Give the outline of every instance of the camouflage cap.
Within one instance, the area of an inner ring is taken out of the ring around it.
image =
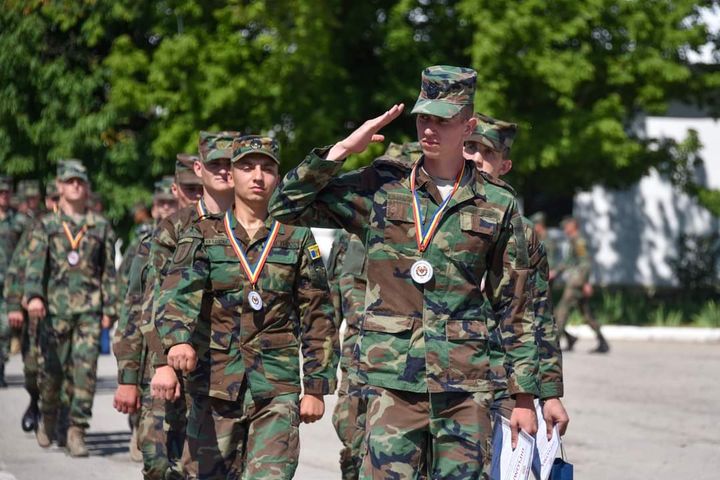
[[[414,141],[416,142],[407,142],[402,145],[402,151],[403,155],[409,158],[412,162],[416,162],[423,154],[422,148],[420,142]]]
[[[232,159],[232,144],[234,139],[242,135],[240,132],[231,131],[213,132],[201,131],[199,141],[199,154],[202,162],[206,163],[216,159]]]
[[[55,179],[51,179],[46,185],[46,197],[55,198],[59,197],[59,193]]]
[[[390,142],[384,154],[384,155],[395,158],[402,156],[402,146],[401,144],[397,144],[393,142]]]
[[[172,186],[175,180],[175,176],[164,176],[159,180],[155,182],[154,187],[153,201],[168,200],[175,200],[175,197],[172,192]]]
[[[188,185],[202,185],[202,179],[196,175],[193,168],[193,163],[196,161],[200,161],[200,157],[197,155],[182,153],[177,155],[175,167],[175,181],[177,184]]]
[[[74,159],[69,159],[67,160],[63,160],[58,163],[57,173],[57,177],[61,182],[65,182],[73,178],[77,178],[82,180],[88,184],[88,180],[87,171],[81,161]]]
[[[546,214],[542,211],[538,211],[530,216],[529,218],[533,223],[538,224],[545,225],[547,220]]]
[[[23,198],[34,197],[38,197],[41,195],[40,186],[40,181],[33,179],[28,179],[19,181],[17,188],[18,194]]]
[[[12,180],[10,177],[6,176],[0,176],[0,191],[12,191]]]
[[[477,124],[473,132],[468,139],[468,141],[481,143],[494,150],[505,154],[509,153],[518,129],[517,124],[495,119],[480,113],[476,113]]]
[[[477,73],[469,68],[449,66],[433,66],[425,69],[422,74],[421,93],[411,113],[432,115],[444,118],[451,118],[458,114],[465,106],[472,105],[476,87]]]
[[[280,146],[277,140],[273,138],[256,135],[247,135],[235,139],[233,143],[233,154],[232,161],[233,163],[250,154],[257,154],[264,155],[270,158],[279,165],[280,162],[279,157]]]

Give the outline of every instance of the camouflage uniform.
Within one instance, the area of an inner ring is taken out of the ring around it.
[[[343,162],[324,160],[327,151],[316,150],[286,176],[270,204],[270,214],[289,224],[344,229],[364,239],[368,257],[365,310],[359,338],[357,375],[367,394],[366,447],[360,478],[415,478],[426,458],[433,458],[428,475],[434,478],[480,478],[490,432],[490,407],[493,389],[490,378],[488,326],[498,314],[503,333],[503,344],[513,368],[507,383],[510,393],[537,394],[537,354],[532,325],[525,314],[527,266],[518,262],[511,271],[504,270],[506,251],[510,238],[522,252],[526,247],[520,222],[514,197],[501,181],[477,173],[472,162],[465,163],[465,173],[428,248],[421,254],[416,243],[410,182],[411,168],[404,162],[386,157],[377,158],[371,166],[338,177]],[[450,118],[472,103],[476,72],[454,67],[431,67],[423,73],[422,93],[412,112]],[[435,184],[423,169],[418,169],[417,187],[421,212],[435,212],[443,200]],[[411,265],[423,258],[435,266],[435,277],[423,286],[410,279]],[[486,273],[492,294],[491,305],[485,302],[479,282]]]
[[[565,281],[563,292],[555,312],[559,332],[568,339],[568,347],[570,351],[576,339],[565,330],[566,323],[572,310],[578,307],[585,321],[595,333],[598,341],[598,346],[595,351],[603,353],[608,350],[608,345],[601,331],[600,325],[591,312],[589,298],[584,295],[583,286],[588,282],[591,271],[591,262],[586,241],[578,231],[576,238],[569,238],[569,250],[567,255],[557,267],[558,276],[562,274]]]
[[[116,305],[114,255],[115,234],[107,220],[96,213],[87,212],[78,219],[59,212],[46,214],[40,219],[29,240],[30,259],[27,265],[24,291],[28,299],[41,298],[46,305],[47,316],[38,323],[42,363],[39,380],[42,415],[53,424],[61,403],[60,392],[63,391],[63,403],[70,406],[69,419],[72,426],[83,430],[89,426],[96,383],[97,358],[99,354],[100,326],[102,314],[114,319]],[[69,258],[71,247],[63,228],[63,222],[67,223],[74,236],[85,227],[85,232],[76,250],[79,257],[77,265],[71,265]],[[81,177],[88,181],[82,164],[67,162],[59,167],[59,178]],[[63,381],[69,382],[63,390]]]
[[[151,223],[143,223],[136,226],[134,230],[133,237],[124,253],[122,261],[117,271],[118,287],[118,298],[120,308],[123,304],[123,301],[129,285],[130,279],[129,277],[132,263],[139,250],[141,242],[153,231],[155,226]]]

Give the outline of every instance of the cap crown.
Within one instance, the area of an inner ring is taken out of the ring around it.
[[[280,162],[279,158],[280,148],[279,142],[274,138],[255,135],[248,135],[236,138],[233,144],[233,155],[232,159],[234,163],[248,154],[259,154],[264,155],[270,158],[274,161],[279,164]]]
[[[233,140],[241,135],[240,132],[232,131],[212,132],[200,131],[199,148],[199,155],[203,163],[209,162],[216,159],[232,159],[232,146]]]
[[[422,81],[420,95],[412,111],[413,114],[425,114],[449,118],[453,117],[464,107],[473,103],[477,79],[477,74],[473,69],[462,67],[440,65],[426,68],[422,74]]]
[[[479,142],[499,152],[505,153],[509,152],[511,148],[518,129],[517,124],[495,119],[480,113],[476,113],[477,124],[473,133],[468,140]]]

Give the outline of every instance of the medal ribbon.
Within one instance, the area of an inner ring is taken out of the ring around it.
[[[265,241],[259,258],[257,262],[254,266],[250,266],[249,262],[239,240],[237,239],[231,226],[231,222],[232,214],[230,209],[225,214],[224,224],[227,235],[245,273],[254,289],[271,250],[278,234],[279,230],[277,221],[273,221],[270,231]]]
[[[420,201],[416,189],[416,175],[418,164],[416,163],[413,167],[410,178],[410,186],[413,197],[413,214],[416,230],[416,240],[419,251],[424,252],[429,245],[440,222],[443,213],[447,205],[458,189],[464,173],[465,165],[463,161],[463,166],[457,177],[452,191],[444,200],[432,217],[426,229],[422,228],[424,224],[420,207]]]
[[[197,201],[196,205],[196,209],[198,214],[200,218],[204,218],[208,214],[206,208],[202,199],[201,199]]]
[[[83,226],[80,230],[76,236],[73,236],[71,231],[67,223],[68,222],[63,221],[62,223],[64,230],[66,236],[69,241],[71,246],[71,250],[78,250],[78,247],[84,235],[87,230],[87,225],[83,225]]]

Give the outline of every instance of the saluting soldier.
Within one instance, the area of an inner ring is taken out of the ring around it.
[[[557,424],[561,435],[565,433],[569,419],[560,399],[564,393],[562,366],[562,355],[560,350],[558,330],[552,312],[551,292],[549,288],[549,266],[544,244],[535,233],[532,222],[523,216],[524,235],[527,241],[527,256],[529,260],[532,307],[535,324],[536,339],[539,353],[539,381],[543,415],[546,421],[548,431],[543,433],[551,434],[553,426]],[[465,157],[474,161],[479,169],[499,179],[511,171],[513,163],[510,157],[511,148],[517,132],[517,125],[513,123],[497,120],[482,114],[476,114],[478,122],[473,133],[465,143]],[[510,417],[514,402],[507,390],[507,374],[512,365],[506,364],[499,331],[494,329],[491,339],[491,360],[496,388],[493,410],[506,417]]]
[[[511,238],[518,249],[526,249],[519,217],[514,196],[501,181],[480,174],[463,156],[463,144],[477,124],[472,112],[477,72],[464,67],[434,66],[423,71],[421,94],[413,110],[423,154],[415,164],[379,158],[369,167],[339,176],[345,157],[363,151],[370,142],[384,139],[376,132],[403,113],[403,105],[396,105],[382,115],[363,124],[359,129],[330,148],[316,150],[285,177],[271,202],[270,213],[279,220],[294,225],[342,228],[363,238],[368,256],[365,310],[360,332],[357,376],[368,402],[366,421],[366,452],[361,469],[360,478],[415,478],[429,457],[428,476],[434,478],[481,478],[490,432],[490,408],[493,398],[493,386],[489,380],[489,328],[497,316],[503,331],[503,344],[513,369],[507,384],[510,393],[517,400],[510,419],[516,436],[519,427],[532,434],[538,429],[532,399],[539,394],[537,383],[537,352],[532,323],[525,314],[527,265],[515,264],[511,272],[504,272],[507,246]],[[480,285],[485,274],[494,296],[489,310]]]
[[[115,235],[108,221],[97,213],[87,211],[88,178],[85,167],[78,160],[68,160],[58,165],[58,183],[60,199],[57,213],[51,212],[42,217],[33,231],[29,242],[30,260],[27,265],[24,293],[28,299],[28,313],[31,318],[39,320],[40,348],[42,359],[39,382],[42,419],[36,432],[38,444],[45,448],[50,447],[61,403],[69,406],[69,425],[66,441],[70,456],[87,456],[88,452],[85,442],[85,431],[89,425],[95,391],[101,327],[109,328],[116,314],[114,251]]]
[[[183,458],[186,478],[290,479],[294,476],[299,454],[299,421],[316,422],[324,413],[323,396],[335,390],[337,358],[337,333],[325,270],[319,249],[310,230],[282,225],[268,215],[267,204],[278,180],[279,147],[275,139],[257,136],[243,136],[234,141],[233,170],[235,204],[221,217],[207,217],[185,232],[178,244],[171,269],[163,283],[160,309],[156,322],[171,366],[188,374],[185,385],[192,399],[188,420],[187,439]],[[299,398],[301,390],[300,353],[303,357],[303,397]]]

